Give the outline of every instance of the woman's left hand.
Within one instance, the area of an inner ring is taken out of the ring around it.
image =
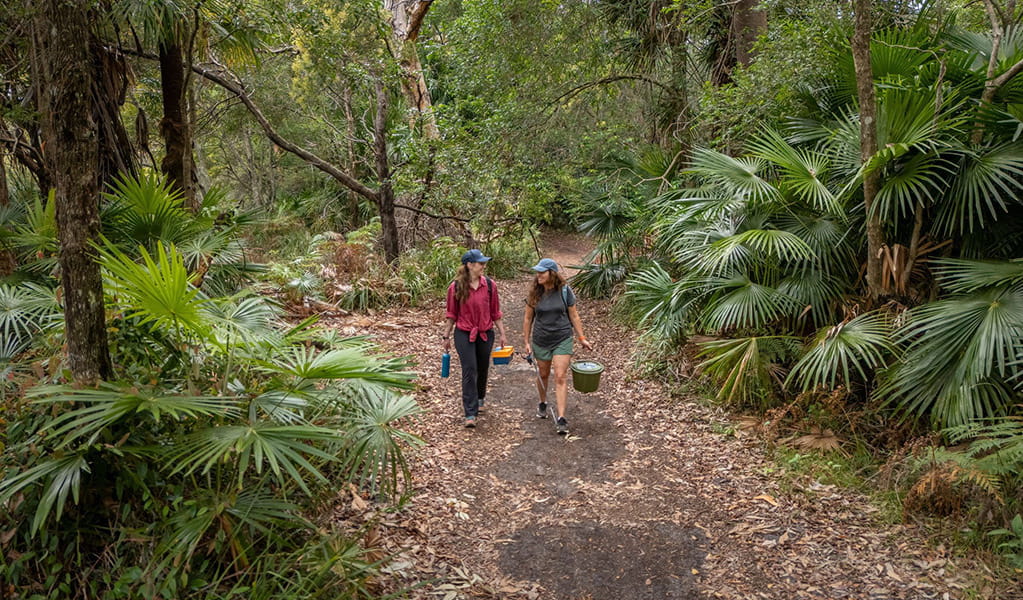
[[[502,348],[507,346],[507,340],[505,334],[501,333],[499,339],[499,347],[503,347]]]
[[[593,345],[590,341],[586,339],[581,339],[580,342],[587,350],[591,350],[593,349]]]

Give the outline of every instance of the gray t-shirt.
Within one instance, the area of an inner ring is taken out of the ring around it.
[[[546,349],[552,349],[566,339],[572,337],[573,329],[568,314],[567,306],[575,306],[576,298],[570,287],[565,286],[565,294],[563,298],[561,289],[554,289],[545,293],[534,308],[534,317],[531,344]]]

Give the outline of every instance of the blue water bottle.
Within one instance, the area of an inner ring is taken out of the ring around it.
[[[449,376],[450,372],[450,367],[451,357],[449,353],[444,353],[442,356],[441,377],[445,378]]]

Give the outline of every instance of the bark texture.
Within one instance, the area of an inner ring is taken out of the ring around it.
[[[391,52],[398,64],[401,72],[401,85],[403,94],[411,107],[410,124],[414,126],[419,122],[422,128],[423,136],[428,139],[439,139],[439,132],[432,109],[432,98],[426,83],[416,44],[423,21],[432,4],[432,0],[384,0],[384,7],[391,15],[390,23],[392,32],[392,41]]]
[[[724,85],[732,81],[732,73],[736,66],[749,66],[754,56],[753,47],[757,38],[767,31],[767,13],[757,9],[761,0],[737,0],[716,9],[727,12],[722,20],[721,31],[716,35],[718,48],[711,72],[711,81],[714,86]]]
[[[757,9],[760,0],[739,0],[733,10],[731,33],[734,43],[736,63],[745,67],[750,65],[753,57],[753,47],[758,37],[767,31],[767,13]]]
[[[377,110],[374,122],[374,154],[377,177],[380,184],[376,200],[381,221],[382,231],[382,240],[387,262],[394,265],[399,257],[399,243],[396,217],[395,212],[395,201],[386,141],[386,132],[387,94],[382,82],[378,79],[375,83],[375,88],[377,99]]]
[[[863,190],[866,219],[867,253],[866,283],[868,296],[875,300],[886,294],[882,277],[882,254],[885,238],[880,220],[874,209],[875,200],[881,185],[878,172],[864,168],[877,152],[876,98],[871,65],[870,42],[872,26],[871,21],[871,0],[853,0],[855,24],[852,46],[858,95],[860,123],[861,164],[864,165]]]
[[[92,94],[94,87],[93,55],[90,50],[90,0],[43,0],[37,4],[33,22],[33,67],[39,86],[38,108],[42,117],[42,128],[46,160],[54,183],[54,198],[60,247],[59,254],[66,325],[67,353],[72,374],[76,382],[88,385],[110,376],[112,371],[107,342],[101,273],[90,244],[99,237],[100,127],[93,113],[94,104]]]
[[[165,142],[165,152],[161,165],[161,170],[178,191],[182,194],[185,205],[194,212],[199,209],[193,181],[191,126],[188,117],[186,68],[182,46],[174,40],[160,44],[159,55],[163,108],[163,117],[160,123],[160,132]]]
[[[0,148],[0,207],[6,207],[9,203],[9,191],[7,183],[6,164],[7,157]],[[13,253],[5,248],[0,247],[0,276],[6,276],[12,274],[17,265]]]

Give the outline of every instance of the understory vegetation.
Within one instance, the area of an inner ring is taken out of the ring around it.
[[[620,314],[641,332],[637,368],[751,417],[739,422],[773,444],[781,470],[837,484],[867,486],[888,497],[899,519],[928,518],[969,534],[967,542],[1023,570],[1023,104],[1021,8],[1010,2],[856,2],[853,13],[801,0],[685,3],[671,0],[393,2],[126,0],[91,3],[48,0],[1,8],[0,175],[0,598],[375,598],[383,557],[329,515],[329,498],[351,493],[399,506],[411,489],[408,453],[422,443],[407,428],[418,413],[413,365],[365,340],[317,326],[320,315],[417,306],[442,295],[467,247],[492,255],[488,276],[512,278],[537,260],[540,230],[583,231],[596,247],[571,284],[581,296],[613,298]],[[854,12],[869,11],[869,81],[856,61]],[[90,116],[53,108],[61,93],[93,100]],[[75,34],[44,44],[47,32],[72,23],[88,38],[73,61]]]

